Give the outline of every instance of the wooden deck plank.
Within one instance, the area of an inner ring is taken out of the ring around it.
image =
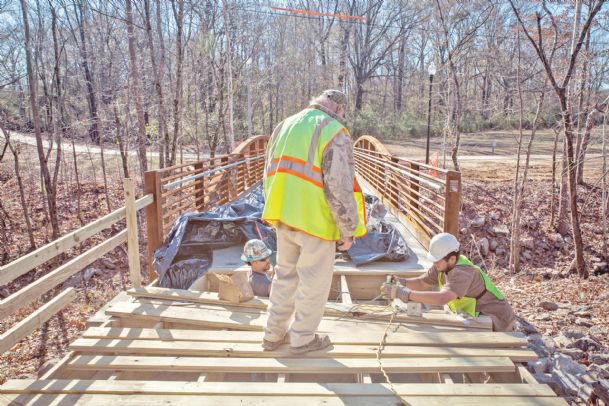
[[[264,358],[293,357],[288,350],[288,345],[284,345],[276,351],[264,351],[259,343],[228,343],[188,341],[165,341],[114,339],[97,339],[79,338],[69,346],[72,351],[100,354],[114,353],[119,354],[148,355],[173,355],[229,357],[253,357]],[[524,349],[495,349],[473,348],[433,347],[403,346],[387,346],[382,350],[383,357],[508,357],[514,362],[526,362],[538,359],[535,352]],[[338,344],[326,349],[307,354],[310,356],[315,356],[331,358],[339,357],[344,358],[355,357],[376,358],[377,346],[345,345]]]
[[[15,380],[8,381],[0,387],[0,393],[11,394],[32,394],[36,393],[51,394],[94,394],[139,394],[162,395],[178,394],[185,395],[215,395],[250,396],[254,395],[283,396],[361,396],[382,396],[388,394],[388,384],[371,383],[366,385],[333,383],[291,383],[284,386],[269,382],[178,382],[148,381],[116,381],[110,382],[103,380]],[[458,384],[454,385],[434,384],[404,384],[396,383],[395,387],[399,394],[406,396],[423,396],[427,395],[444,396],[482,396],[555,397],[556,395],[549,386],[538,384],[534,385],[518,384]]]
[[[287,403],[292,406],[395,406],[397,401],[396,396],[294,396],[289,398],[277,396],[208,396],[165,395],[157,397],[146,395],[127,395],[69,394],[51,395],[5,394],[0,396],[0,401],[17,405],[30,405],[61,406],[66,405],[107,406],[111,404],[126,406],[157,406],[189,405],[196,404],[210,406],[258,406],[262,404],[266,406],[283,406]],[[487,405],[497,403],[497,397],[447,396],[442,397],[430,396],[408,396],[407,401],[409,406],[444,406],[448,404],[452,406],[464,406]],[[556,397],[503,397],[500,402],[514,406],[566,406],[567,402],[563,399]]]
[[[260,373],[314,373],[318,374],[379,372],[377,359],[344,358],[338,359],[308,358],[243,358],[221,357],[188,357],[134,356],[86,355],[80,355],[73,358],[69,363],[68,368],[74,370],[124,370],[190,372],[237,372]],[[383,367],[389,373],[468,372],[510,372],[515,371],[516,367],[510,359],[506,357],[451,358],[446,357],[430,358],[416,358],[389,358],[383,359]]]
[[[180,301],[213,305],[225,305],[233,307],[239,307],[266,310],[270,301],[265,298],[257,297],[249,301],[237,304],[231,303],[218,299],[217,293],[207,292],[199,292],[177,289],[170,289],[154,287],[147,287],[128,290],[128,294],[134,297],[145,298],[151,298]],[[439,325],[488,329],[492,329],[492,321],[487,316],[482,316],[476,319],[469,319],[467,325],[464,325],[463,321],[449,314],[435,313],[426,313],[421,317],[411,317],[404,314],[399,314],[393,319],[397,321]],[[324,313],[325,316],[344,316],[350,309],[352,305],[340,303],[327,303]],[[374,318],[377,320],[389,319],[390,314],[382,316],[375,312]]]
[[[267,315],[263,313],[228,312],[220,310],[216,311],[208,309],[204,310],[174,306],[156,305],[133,303],[119,303],[108,309],[105,313],[118,317],[128,319],[142,319],[177,323],[208,328],[228,328],[237,330],[262,331],[266,323]],[[384,331],[386,325],[385,321],[364,321],[346,317],[341,319],[323,318],[318,331],[326,332],[343,331],[348,332],[359,327],[363,329]],[[415,329],[419,326],[427,326],[435,318],[445,320],[445,315],[433,314],[428,314],[420,319],[427,319],[426,323],[413,322],[409,325],[406,321],[395,322],[396,327],[400,327],[410,330]],[[470,328],[456,319],[451,327]],[[442,326],[429,326],[441,330]]]
[[[263,336],[262,332],[197,330],[128,328],[91,327],[83,332],[82,338],[155,340],[176,341],[191,341],[260,343]],[[493,332],[445,332],[423,333],[411,333],[389,332],[385,341],[387,345],[438,346],[486,348],[526,347],[528,340],[517,333]],[[380,334],[361,331],[356,334],[329,333],[329,336],[334,344],[378,345]]]

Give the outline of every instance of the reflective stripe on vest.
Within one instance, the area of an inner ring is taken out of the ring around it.
[[[339,122],[320,110],[307,109],[283,121],[274,131],[269,144],[268,156],[266,161],[264,186],[266,202],[262,219],[274,225],[280,222],[311,235],[328,240],[338,240],[341,236],[327,204],[323,188],[323,177],[321,167],[323,152],[332,139],[341,132],[348,136],[348,132]],[[358,210],[359,223],[354,236],[359,237],[366,234],[364,197],[360,187],[354,178],[354,196]]]
[[[479,299],[487,292],[491,293],[497,300],[502,301],[504,300],[504,296],[493,283],[485,272],[484,272],[477,266],[464,256],[460,255],[457,261],[456,265],[465,266],[470,266],[476,268],[479,272],[483,280],[485,288],[477,297],[463,297],[454,299],[447,303],[452,312],[457,313],[459,312],[468,314],[473,317],[478,317],[480,313],[476,311],[477,300]],[[443,285],[441,276],[443,272],[438,272],[438,286],[441,290]]]
[[[323,188],[322,176],[322,172],[320,168],[315,166],[310,166],[305,162],[297,158],[285,155],[278,158],[274,158],[271,162],[267,171],[267,177],[272,176],[277,172],[290,173],[314,184],[319,187]]]

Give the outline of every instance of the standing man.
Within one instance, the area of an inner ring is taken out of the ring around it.
[[[340,251],[347,251],[353,243],[353,238],[366,235],[364,196],[354,177],[353,148],[349,133],[344,125],[347,97],[338,90],[327,90],[312,100],[309,107],[286,119],[276,127],[269,142],[264,182],[265,204],[262,219],[276,227],[278,245],[276,272],[270,296],[269,314],[262,346],[266,350],[274,350],[284,343],[290,342],[290,352],[299,354],[328,347],[332,344],[327,336],[315,333],[321,320],[328,297],[332,279],[336,245]]]
[[[387,297],[400,299],[405,302],[409,300],[431,305],[447,305],[453,313],[463,313],[475,318],[481,314],[489,316],[492,320],[494,331],[513,331],[515,316],[511,306],[491,280],[488,275],[470,261],[464,255],[460,255],[460,244],[452,234],[446,233],[439,233],[430,240],[428,258],[433,262],[433,266],[424,274],[418,277],[406,279],[400,277],[398,286],[394,285],[383,284],[381,290]],[[440,291],[423,291],[437,285]]]

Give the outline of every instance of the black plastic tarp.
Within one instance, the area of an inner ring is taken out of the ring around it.
[[[213,262],[213,250],[236,245],[243,245],[248,239],[257,238],[263,240],[272,251],[276,252],[276,235],[274,230],[262,222],[261,216],[264,205],[263,185],[259,186],[232,202],[206,212],[184,214],[175,223],[162,246],[154,253],[153,264],[159,276],[159,283],[162,287],[186,289],[197,279],[205,274]],[[357,266],[374,261],[402,261],[406,259],[409,251],[403,238],[393,225],[383,220],[387,210],[375,196],[366,195],[366,207],[368,218],[368,235],[358,239],[348,252],[351,261]]]

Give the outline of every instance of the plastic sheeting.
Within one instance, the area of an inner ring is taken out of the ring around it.
[[[245,243],[248,239],[257,238],[263,240],[272,251],[276,252],[276,232],[261,221],[261,216],[264,205],[262,184],[251,191],[232,202],[207,212],[183,214],[176,222],[170,231],[164,243],[154,254],[153,265],[159,276],[159,283],[161,287],[187,289],[197,279],[203,276],[211,266],[213,259],[213,250]],[[402,261],[406,259],[409,251],[403,238],[393,225],[383,220],[387,210],[375,196],[366,195],[366,208],[368,216],[368,235],[358,239],[348,252],[351,261],[357,266],[374,261]]]

